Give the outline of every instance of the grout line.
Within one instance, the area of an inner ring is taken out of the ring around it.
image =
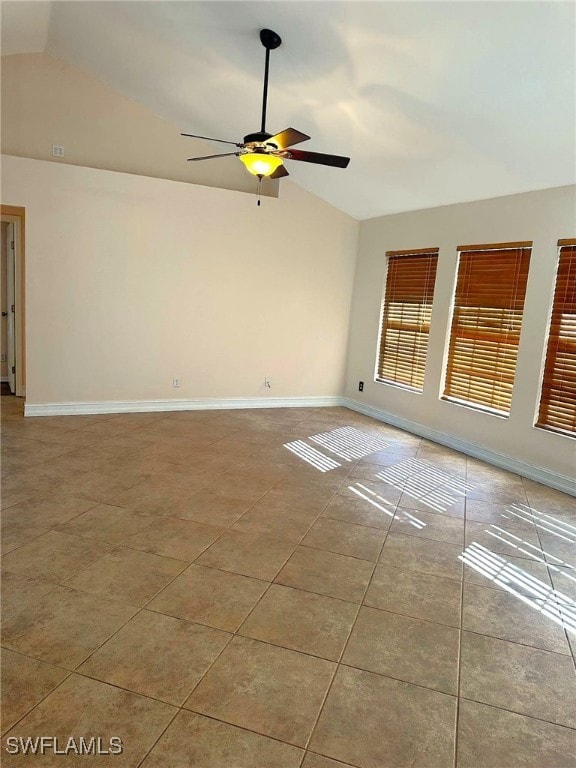
[[[463,626],[464,620],[463,614],[464,608],[464,593],[465,583],[464,562],[461,562],[460,608],[459,615],[458,640],[457,667],[456,707],[454,727],[454,753],[453,762],[454,768],[457,768],[459,743],[460,701],[461,682]],[[467,496],[464,501],[464,548],[466,548],[466,535],[467,521],[466,516]],[[466,459],[466,472],[465,476],[467,481],[467,473],[468,459]]]

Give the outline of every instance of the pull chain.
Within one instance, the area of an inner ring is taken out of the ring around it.
[[[261,191],[262,175],[258,175],[257,196],[257,206],[261,206]]]

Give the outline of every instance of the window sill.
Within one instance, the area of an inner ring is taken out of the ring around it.
[[[473,411],[478,412],[499,418],[505,420],[509,418],[510,414],[509,412],[501,411],[472,403],[454,398],[443,396],[442,395],[441,400]]]
[[[576,433],[574,433],[554,427],[540,424],[533,424],[534,428],[547,432],[555,434],[568,438],[572,439],[576,439]]]
[[[382,384],[398,389],[420,395],[424,393],[422,388],[413,387],[409,385],[392,381],[390,380],[375,378],[374,382],[378,384]]]

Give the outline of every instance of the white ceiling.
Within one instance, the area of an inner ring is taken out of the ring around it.
[[[235,141],[259,128],[264,55],[257,33],[264,26],[280,33],[284,44],[272,54],[267,128],[273,133],[291,125],[313,137],[299,148],[351,156],[350,168],[343,170],[293,162],[287,164],[293,181],[359,219],[573,183],[576,175],[576,95],[575,4],[568,2],[375,2],[332,1],[204,2],[77,1],[28,3],[3,1],[3,53],[44,50],[94,75],[175,123],[182,130]]]

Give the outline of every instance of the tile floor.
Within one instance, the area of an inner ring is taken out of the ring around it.
[[[123,754],[92,756],[90,765],[154,768],[568,768],[576,766],[576,594],[576,504],[573,498],[344,409],[336,408],[85,416],[23,419],[21,400],[3,397],[2,765],[87,765],[85,756],[7,754],[7,737],[57,736],[62,750],[70,736],[122,738]]]

